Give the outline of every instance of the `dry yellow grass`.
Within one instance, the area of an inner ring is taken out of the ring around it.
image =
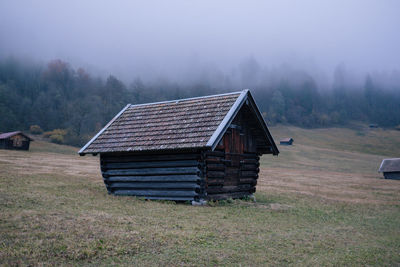
[[[99,170],[98,157],[87,156],[79,157],[76,153],[77,149],[34,141],[30,152],[0,150],[0,265],[127,265],[149,266],[170,265],[197,266],[212,265],[260,266],[269,265],[327,265],[400,265],[400,181],[385,180],[376,172],[381,158],[394,155],[379,136],[370,136],[368,141],[378,144],[372,153],[363,153],[362,138],[352,130],[342,129],[307,130],[290,127],[276,127],[271,129],[276,139],[291,134],[303,136],[295,139],[295,147],[281,147],[280,157],[263,156],[256,195],[257,203],[245,201],[221,202],[214,206],[198,207],[168,202],[144,201],[131,197],[116,197],[107,194]],[[349,143],[348,138],[356,138],[355,144],[334,146],[339,135],[343,144]],[[398,136],[385,132],[384,140],[399,141]]]
[[[385,180],[378,169],[383,158],[400,156],[400,135],[399,131],[362,128],[358,130],[335,128],[310,130],[287,126],[271,127],[272,133],[277,140],[286,137],[294,137],[295,141],[293,146],[278,146],[281,152],[278,157],[263,157],[258,189],[267,192],[281,192],[302,194],[330,200],[357,203],[365,203],[396,204],[400,203],[400,182],[393,180]],[[359,136],[360,131],[365,133]]]

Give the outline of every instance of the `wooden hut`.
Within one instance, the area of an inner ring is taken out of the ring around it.
[[[20,131],[16,131],[14,132],[9,132],[0,134],[0,148],[3,149],[27,150],[29,150],[30,142],[34,140],[28,136]]]
[[[292,138],[285,138],[280,140],[280,145],[292,145],[294,141],[294,139]]]
[[[387,179],[393,179],[400,180],[400,158],[393,158],[391,159],[384,159],[381,164],[379,170],[379,172],[382,172],[386,180]]]
[[[128,105],[123,109],[97,134],[79,151],[79,155],[92,154],[100,154],[100,162],[103,179],[109,193],[117,195],[132,195],[152,199],[163,199],[176,201],[239,198],[248,196],[255,192],[259,170],[259,159],[262,154],[278,155],[279,152],[249,90],[239,92],[170,101],[136,105]]]

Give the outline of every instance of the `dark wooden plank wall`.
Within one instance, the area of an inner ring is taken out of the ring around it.
[[[157,199],[181,201],[192,200],[197,200],[204,197],[204,190],[205,186],[203,176],[203,168],[201,153],[160,154],[144,155],[113,154],[100,154],[101,169],[105,185],[109,193],[117,195],[129,195],[141,197],[148,199]]]
[[[222,140],[214,151],[209,151],[186,153],[174,153],[145,155],[106,153],[100,155],[102,173],[108,192],[117,195],[130,195],[153,199],[178,200],[221,199],[246,197],[255,192],[259,170],[259,156],[263,153],[270,153],[272,147],[259,140],[264,137],[257,124],[251,111],[246,105],[238,114],[225,134]]]
[[[22,136],[21,137],[17,136],[19,139],[19,141],[17,143],[13,138],[9,138],[0,140],[0,148],[14,150],[29,150],[30,142],[30,140]]]
[[[384,175],[385,179],[389,179],[400,180],[400,172],[384,172]]]
[[[260,138],[259,133],[254,131],[254,122],[248,119],[248,111],[242,110],[232,123],[230,128],[228,129],[219,145],[216,147],[215,151],[209,151],[204,153],[205,163],[206,168],[205,170],[207,198],[214,200],[232,198],[240,198],[248,196],[255,192],[259,170],[259,159],[257,143],[257,138]]]
[[[229,155],[223,151],[217,151],[211,152],[205,152],[206,170],[206,184],[207,198],[214,200],[232,198],[240,198],[248,196],[255,192],[258,177],[259,167],[259,156],[255,153],[244,153],[240,155],[240,159],[239,166],[236,167],[232,166],[232,161],[229,160]]]

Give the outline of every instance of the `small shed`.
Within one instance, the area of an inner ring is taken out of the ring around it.
[[[280,145],[292,145],[294,141],[294,139],[292,138],[285,138],[280,140]]]
[[[20,131],[15,131],[13,132],[9,132],[0,134],[0,148],[3,149],[25,150],[29,150],[30,142],[34,140],[28,136]]]
[[[382,172],[386,180],[387,179],[393,179],[400,180],[400,158],[393,158],[391,159],[384,159],[381,164],[379,170],[379,172]]]
[[[129,104],[123,109],[97,134],[79,151],[79,155],[92,154],[100,154],[100,164],[104,182],[109,193],[116,195],[130,195],[153,199],[160,199],[180,201],[196,201],[212,199],[243,198],[255,192],[259,170],[259,160],[261,155],[266,154],[278,155],[278,150],[263,118],[249,90],[239,92],[155,103],[133,105]]]

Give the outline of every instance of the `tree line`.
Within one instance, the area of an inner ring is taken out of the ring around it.
[[[394,127],[400,124],[400,82],[387,83],[371,75],[366,75],[363,84],[354,84],[347,80],[345,68],[339,66],[335,71],[332,85],[327,89],[320,88],[312,76],[305,72],[287,73],[275,76],[271,74],[264,79],[252,62],[241,67],[241,82],[232,82],[233,77],[224,77],[226,83],[216,86],[206,79],[188,83],[176,82],[164,79],[144,83],[139,77],[127,85],[112,74],[105,79],[90,74],[82,68],[74,69],[66,62],[58,59],[50,61],[46,65],[9,58],[0,60],[0,132],[19,130],[28,130],[32,126],[39,127],[50,134],[56,129],[57,135],[62,137],[55,138],[56,142],[80,146],[98,131],[128,103],[134,104],[184,98],[232,91],[250,87],[264,117],[269,124],[285,123],[303,127],[323,127],[341,125],[354,121],[379,124],[384,127]],[[256,79],[253,73],[259,73]]]

